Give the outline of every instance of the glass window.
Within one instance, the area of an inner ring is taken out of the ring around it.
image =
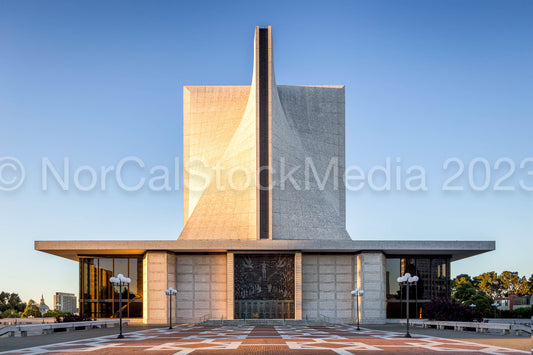
[[[139,265],[142,267],[142,261],[140,264],[136,258],[129,258],[129,277],[132,281],[130,285],[129,292],[129,299],[142,299],[142,284],[138,285]],[[140,270],[141,275],[143,270]]]
[[[450,277],[449,270],[450,258],[446,256],[407,256],[403,257],[397,257],[387,258],[386,268],[387,282],[387,318],[403,318],[406,314],[406,287],[400,287],[396,280],[398,277],[408,273],[419,277],[419,282],[414,286],[409,287],[409,311],[410,316],[419,318],[423,317],[424,311],[424,304],[437,297],[450,297]]]
[[[126,258],[114,258],[114,276],[118,276],[116,275],[121,274],[128,278],[129,273],[128,272],[128,259]]]
[[[400,258],[395,258],[393,259],[391,258],[386,260],[386,287],[387,299],[400,299],[400,288],[396,278],[401,277],[400,272]]]
[[[111,301],[113,297],[112,285],[109,281],[110,278],[113,277],[113,259],[109,258],[102,258],[98,260],[99,266],[99,279],[100,285],[99,290],[100,292],[99,299],[104,300]]]
[[[120,309],[119,304],[119,291],[118,287],[112,285],[108,280],[113,276],[121,274],[132,279],[129,289],[123,289],[122,296],[122,309],[124,317],[142,317],[142,258],[136,257],[128,257],[113,258],[107,257],[80,257],[80,313],[95,318],[101,318],[118,317]]]
[[[96,299],[96,289],[97,281],[96,281],[97,259],[91,258],[86,258],[88,259],[83,259],[84,263],[80,263],[80,267],[82,268],[82,289],[83,294],[82,295],[84,299]]]

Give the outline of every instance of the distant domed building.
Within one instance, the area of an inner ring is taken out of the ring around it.
[[[39,310],[41,314],[42,315],[44,315],[50,309],[45,303],[43,295],[41,295],[41,299],[39,305]]]

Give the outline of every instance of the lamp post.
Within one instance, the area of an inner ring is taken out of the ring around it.
[[[355,313],[353,318],[356,318],[357,330],[360,330],[359,313],[358,298],[364,294],[364,291],[359,289],[359,288],[354,289],[356,290],[351,291],[351,293],[354,297],[355,306],[354,309]],[[354,320],[354,324],[355,323],[355,319]]]
[[[167,296],[169,296],[169,304],[170,310],[169,315],[170,313],[169,324],[169,329],[173,329],[172,326],[172,295],[176,295],[178,291],[172,288],[168,288],[170,289],[165,289],[164,291]]]
[[[494,318],[498,317],[497,316],[497,307],[498,307],[501,305],[497,302],[493,303],[492,305],[494,308]]]
[[[131,283],[131,279],[129,278],[124,277],[122,274],[118,274],[117,277],[112,277],[110,278],[110,282],[115,286],[119,286],[119,306],[120,328],[120,333],[117,338],[124,338],[124,336],[122,333],[122,288],[127,286],[127,285]]]
[[[411,276],[411,274],[407,272],[404,276],[400,277],[397,278],[397,282],[399,283],[400,287],[405,286],[406,286],[406,305],[407,303],[406,310],[406,332],[405,337],[410,338],[411,336],[409,332],[409,286],[412,285],[416,285],[419,280],[419,276]]]

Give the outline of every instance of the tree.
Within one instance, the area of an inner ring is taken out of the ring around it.
[[[489,272],[486,272],[480,275],[475,277],[475,279],[477,282],[476,288],[481,291],[485,292],[489,296],[493,298],[501,297],[502,291],[502,284],[500,279],[497,273],[493,271]]]
[[[462,283],[468,282],[467,283],[473,284],[473,279],[467,274],[458,274],[457,277],[452,280],[452,283],[453,287],[457,287]]]
[[[457,301],[463,304],[469,300],[471,300],[478,292],[474,286],[471,283],[467,282],[463,282],[459,284],[459,285],[456,289],[452,297]]]
[[[479,291],[469,300],[467,300],[466,305],[474,304],[476,306],[475,309],[479,312],[485,317],[494,317],[495,308],[491,305],[494,303],[493,299],[488,296],[483,292]]]
[[[483,291],[477,290],[471,283],[467,282],[461,282],[457,288],[453,296],[453,299],[460,304],[469,307],[472,305],[475,305],[474,309],[478,312],[485,317],[492,317],[494,314],[494,309],[492,305],[494,303],[492,298]]]
[[[25,303],[23,303],[18,294],[15,293],[3,292],[4,291],[0,292],[0,312],[7,311],[5,310],[12,309],[21,312],[25,309]]]
[[[22,317],[26,318],[31,316],[36,317],[41,317],[41,313],[40,313],[38,305],[31,299],[30,299],[22,315]]]
[[[505,297],[512,295],[522,296],[531,294],[531,287],[528,281],[524,276],[520,278],[517,272],[503,271],[499,277],[500,282],[502,287],[502,295]]]
[[[461,285],[466,283],[467,284],[472,285],[474,284],[474,280],[467,274],[458,274],[457,277],[452,280],[451,281],[451,291],[452,295],[454,294]]]
[[[10,294],[3,291],[1,292],[0,293],[0,310],[2,310],[1,308],[7,305],[7,300],[9,295]]]

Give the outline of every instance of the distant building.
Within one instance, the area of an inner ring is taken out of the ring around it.
[[[41,295],[41,299],[39,305],[38,305],[40,313],[43,315],[50,309],[45,303],[43,295]]]
[[[57,292],[54,296],[54,301],[55,309],[64,312],[77,313],[77,299],[76,295],[72,293]]]
[[[497,308],[500,310],[512,310],[520,308],[524,308],[533,305],[533,296],[524,296],[512,295],[508,297],[496,298],[495,301],[500,304]]]

